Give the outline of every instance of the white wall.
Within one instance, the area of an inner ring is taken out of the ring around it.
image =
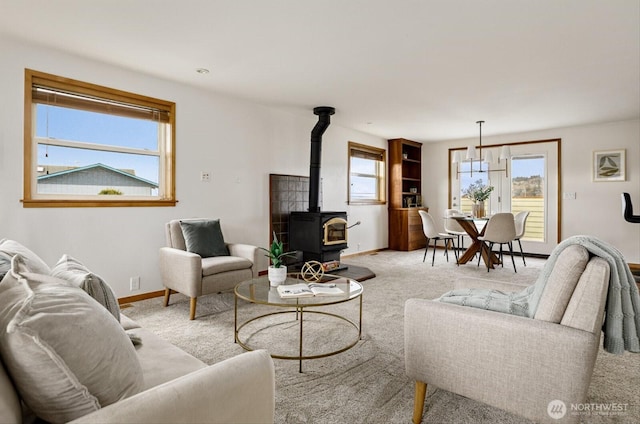
[[[310,132],[317,121],[310,104],[308,119],[244,101],[200,91],[191,87],[11,40],[0,40],[0,90],[3,94],[3,108],[0,120],[0,238],[13,238],[29,247],[52,266],[65,253],[76,257],[108,281],[120,297],[162,289],[158,268],[158,248],[164,244],[163,224],[170,219],[186,217],[214,217],[221,218],[226,239],[265,246],[269,239],[268,177],[270,173],[308,175]],[[177,102],[177,206],[160,208],[22,208],[24,67]],[[487,144],[556,138],[562,138],[563,191],[576,191],[577,199],[563,202],[562,238],[576,234],[593,234],[617,245],[629,262],[640,263],[640,225],[626,223],[621,218],[619,197],[622,191],[630,192],[640,212],[640,121],[633,121],[482,138]],[[347,254],[388,247],[387,206],[347,206],[347,142],[352,141],[386,149],[386,140],[332,124],[323,136],[322,176],[325,210],[347,210],[350,223],[363,222],[350,231]],[[446,209],[447,199],[447,148],[465,146],[478,140],[470,139],[423,145],[423,193],[427,205],[434,211]],[[627,148],[627,181],[615,183],[591,183],[591,151],[612,148]],[[130,292],[128,281],[131,276],[141,276],[141,291]],[[199,175],[202,170],[211,172],[212,183],[200,183]]]
[[[191,87],[12,40],[0,40],[0,90],[3,94],[3,108],[0,118],[0,238],[15,239],[30,248],[52,266],[65,253],[77,258],[112,285],[118,298],[161,289],[158,261],[158,248],[164,245],[163,223],[174,218],[199,217],[220,218],[226,240],[266,246],[269,240],[269,173],[309,175],[310,133],[317,120],[310,104],[308,120],[287,113],[244,101],[200,91]],[[22,208],[24,75],[25,67],[41,71],[175,102],[177,106],[176,194],[179,202],[176,207],[113,208]],[[351,223],[360,220],[363,224],[350,230],[347,254],[387,247],[387,206],[347,207],[347,142],[352,141],[386,148],[386,140],[332,124],[324,134],[322,173],[325,210],[347,210]],[[130,276],[141,276],[141,291],[129,292]],[[210,183],[199,182],[200,171],[208,171],[213,175]],[[341,105],[334,105],[339,115]],[[266,257],[261,267],[266,270]]]
[[[628,262],[640,264],[640,225],[626,222],[622,218],[620,197],[622,192],[629,192],[634,203],[634,213],[640,213],[640,120],[571,127],[533,132],[487,137],[483,136],[483,145],[561,138],[561,161],[562,185],[560,192],[576,192],[576,200],[562,200],[561,240],[573,235],[584,234],[596,236],[618,248],[623,254]],[[476,138],[427,144],[423,148],[423,176],[427,182],[423,187],[426,204],[434,211],[443,211],[447,208],[448,190],[446,177],[448,170],[448,148],[462,147],[478,143]],[[626,149],[626,182],[593,182],[591,176],[592,151],[608,149]]]

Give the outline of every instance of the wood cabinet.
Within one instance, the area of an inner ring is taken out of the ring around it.
[[[401,138],[389,140],[388,180],[389,186],[389,248],[395,250],[401,250],[405,251],[418,249],[426,246],[426,239],[423,233],[421,219],[418,212],[419,209],[429,210],[423,207],[422,186],[421,143]]]
[[[429,210],[425,208],[402,208],[398,209],[389,209],[389,248],[394,250],[409,251],[426,247],[426,238],[423,231],[421,219],[418,212],[419,209]]]

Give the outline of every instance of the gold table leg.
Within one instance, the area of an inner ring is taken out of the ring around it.
[[[299,373],[302,373],[302,360],[303,354],[302,356],[303,348],[303,308],[299,308],[300,314],[300,324],[299,345]]]

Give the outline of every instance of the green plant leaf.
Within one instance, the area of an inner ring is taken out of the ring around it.
[[[275,268],[279,268],[282,264],[282,258],[289,256],[294,256],[296,253],[296,251],[284,252],[284,247],[282,242],[277,239],[277,236],[274,231],[273,236],[273,240],[271,244],[269,249],[264,248],[260,247],[261,250],[267,252],[266,256],[270,259],[271,265]]]

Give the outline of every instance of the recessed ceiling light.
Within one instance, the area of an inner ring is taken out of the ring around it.
[[[208,69],[204,68],[198,68],[197,70],[196,68],[196,72],[200,74],[207,74],[211,72]]]

